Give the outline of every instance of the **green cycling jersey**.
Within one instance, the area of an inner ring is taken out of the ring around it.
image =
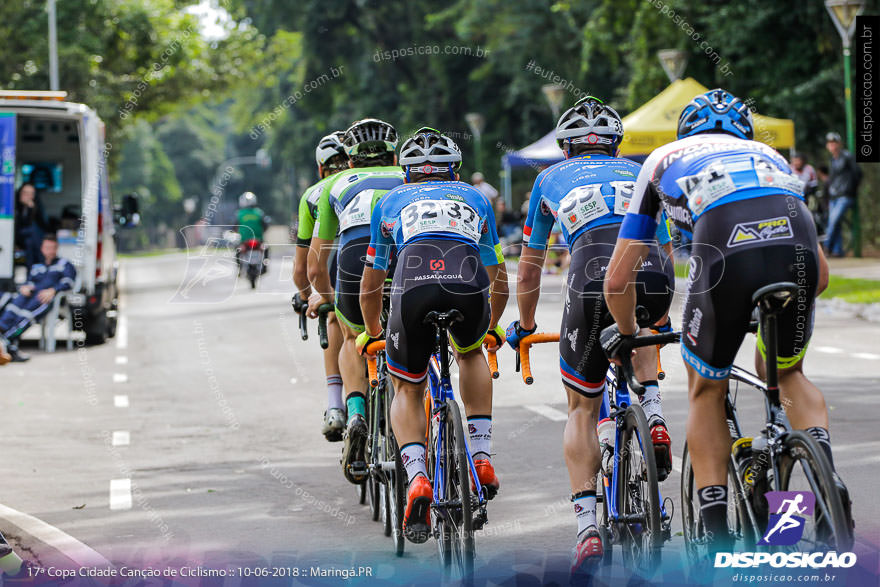
[[[305,190],[300,199],[298,213],[297,246],[309,246],[318,217],[318,202],[325,185],[333,179],[336,175],[332,175],[320,180]]]
[[[380,166],[378,167],[352,168],[338,173],[330,177],[327,183],[323,185],[318,200],[317,225],[314,233],[319,239],[330,240],[336,238],[338,232],[350,237],[363,232],[365,236],[369,236],[369,225],[372,209],[386,192],[404,182],[404,174],[399,166]]]

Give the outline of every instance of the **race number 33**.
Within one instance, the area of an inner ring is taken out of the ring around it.
[[[448,232],[458,234],[476,242],[480,239],[480,220],[478,215],[472,207],[464,203],[450,200],[424,200],[409,204],[402,209],[402,230],[404,242],[419,234],[430,232]]]

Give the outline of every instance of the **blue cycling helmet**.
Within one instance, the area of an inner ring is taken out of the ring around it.
[[[679,139],[701,133],[726,133],[743,139],[752,140],[754,136],[754,127],[751,112],[745,103],[725,90],[717,88],[698,95],[683,109],[679,118],[677,134]]]

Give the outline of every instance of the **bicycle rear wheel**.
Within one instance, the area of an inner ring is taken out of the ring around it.
[[[800,541],[791,548],[808,552],[827,549],[842,552],[851,550],[853,539],[837,487],[834,481],[832,470],[825,455],[814,438],[801,430],[792,430],[786,434],[783,440],[783,449],[777,460],[779,476],[777,483],[779,491],[811,491],[815,496],[814,516],[804,516],[805,522],[804,533]]]
[[[455,577],[467,580],[472,574],[475,554],[472,503],[467,452],[461,415],[457,402],[449,399],[446,403],[446,423],[442,451],[438,458],[442,459],[440,467],[444,469],[445,503],[435,517],[438,525],[441,560],[445,573],[450,577]]]
[[[685,442],[682,460],[681,489],[682,521],[686,552],[692,566],[698,566],[708,560],[709,555],[708,542],[701,516],[689,447]],[[754,551],[757,539],[751,519],[742,484],[737,478],[732,462],[728,460],[728,523],[732,536],[736,543],[733,547],[733,551]]]
[[[404,554],[405,540],[402,528],[403,519],[406,503],[406,486],[407,478],[396,439],[393,433],[391,421],[391,406],[394,395],[394,390],[390,378],[386,378],[384,409],[385,409],[384,429],[385,453],[386,461],[394,460],[394,470],[386,474],[386,483],[385,487],[387,519],[386,524],[386,534],[391,536],[395,545],[395,552],[398,557]]]
[[[597,499],[601,504],[601,508],[597,502],[597,526],[603,548],[603,555],[602,564],[609,567],[613,561],[613,539],[614,537],[611,523],[609,520],[609,502],[610,498],[604,485],[604,473],[600,471],[597,476]]]
[[[632,521],[619,523],[620,540],[623,550],[624,564],[630,568],[651,572],[659,565],[663,540],[661,523],[658,480],[649,426],[641,406],[635,404],[628,407],[625,416],[625,425],[621,440],[621,445],[616,452],[620,456],[618,476],[618,501],[621,518]]]

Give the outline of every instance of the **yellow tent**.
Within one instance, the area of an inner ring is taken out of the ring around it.
[[[620,147],[620,156],[648,154],[658,147],[676,140],[677,123],[681,110],[698,94],[709,90],[691,77],[683,80],[677,80],[649,101],[623,119],[624,137]],[[755,139],[778,149],[794,147],[794,124],[792,120],[772,118],[753,113],[755,128]]]

